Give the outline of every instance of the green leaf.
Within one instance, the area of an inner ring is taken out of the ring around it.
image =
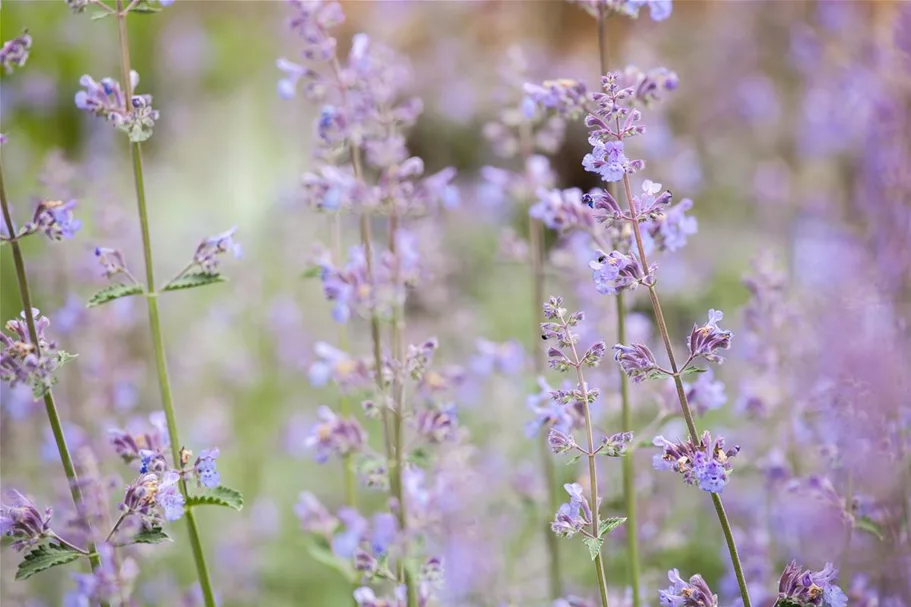
[[[854,526],[856,529],[864,531],[873,535],[881,541],[884,541],[884,535],[881,526],[873,520],[866,516],[856,517],[854,522]]]
[[[601,521],[599,527],[598,536],[600,538],[609,533],[626,522],[627,518],[625,517],[612,517]]]
[[[430,463],[430,454],[427,449],[421,447],[417,447],[410,452],[407,457],[408,461],[421,468],[427,468]]]
[[[300,276],[304,279],[316,278],[320,276],[322,272],[321,266],[312,266],[303,272]]]
[[[688,367],[681,371],[679,375],[684,376],[700,373],[704,373],[708,370],[696,367]]]
[[[82,556],[78,553],[58,545],[54,544],[47,544],[38,547],[26,554],[23,561],[19,565],[15,578],[17,580],[24,580],[38,573],[59,565],[65,564],[76,560]]]
[[[151,529],[145,530],[133,536],[131,544],[155,544],[172,541],[172,538],[162,531],[161,527],[156,527]]]
[[[581,458],[583,454],[576,454],[576,455],[572,457],[569,461],[567,461],[566,465],[572,465],[578,462]]]
[[[348,561],[340,558],[333,553],[326,539],[318,536],[310,536],[305,539],[309,554],[317,561],[339,572],[348,581],[353,583],[357,580],[357,575],[352,566]]]
[[[647,380],[663,379],[671,376],[667,373],[660,371],[655,370],[648,373],[646,377]]]
[[[191,507],[203,505],[214,505],[232,508],[237,511],[243,510],[244,500],[242,495],[239,491],[223,486],[219,486],[202,495],[187,496],[186,507]]]
[[[139,294],[143,293],[143,287],[135,283],[130,284],[117,284],[111,285],[94,294],[89,300],[87,306],[89,308],[98,306],[120,298]]]
[[[592,560],[595,560],[600,553],[600,550],[603,543],[603,540],[599,538],[585,538],[584,543],[589,549],[590,555]]]
[[[209,274],[201,272],[190,273],[185,274],[168,283],[162,290],[165,291],[172,291],[198,287],[217,283],[226,282],[227,279],[219,274]]]
[[[99,11],[94,13],[93,13],[90,18],[92,20],[99,20],[112,15],[114,13],[112,13],[105,11]]]

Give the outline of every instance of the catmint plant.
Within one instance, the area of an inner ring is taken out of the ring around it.
[[[99,83],[87,74],[79,81],[83,88],[75,96],[75,106],[89,114],[103,118],[128,136],[142,238],[145,282],[138,281],[130,271],[122,253],[115,249],[96,247],[96,255],[112,285],[92,296],[88,306],[97,306],[123,297],[142,295],[146,299],[167,434],[156,446],[119,432],[112,433],[116,445],[140,445],[138,452],[140,476],[127,488],[121,515],[108,537],[114,536],[122,523],[131,516],[139,516],[145,529],[158,529],[154,526],[161,518],[170,522],[184,517],[204,602],[207,607],[215,607],[215,597],[194,513],[194,507],[210,504],[240,509],[244,501],[239,492],[220,486],[220,476],[216,468],[217,448],[203,450],[195,462],[191,460],[193,454],[180,443],[167,364],[158,301],[162,293],[207,285],[224,281],[219,271],[219,257],[229,252],[239,257],[241,249],[234,239],[235,228],[202,240],[185,267],[162,286],[156,285],[144,181],[141,144],[152,136],[159,112],[152,108],[152,96],[134,94],[140,78],[130,65],[130,49],[127,34],[127,18],[158,9],[149,0],[134,0],[128,4],[118,0],[111,6],[99,0],[69,4],[76,13],[90,7],[98,10],[97,17],[112,16],[118,27],[121,64],[121,81],[105,77]],[[197,489],[204,489],[208,493],[192,494],[187,486],[190,479],[197,479]],[[165,450],[170,446],[170,462]],[[163,7],[171,3],[160,1]]]

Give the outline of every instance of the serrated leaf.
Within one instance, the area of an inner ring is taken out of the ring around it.
[[[598,534],[599,538],[609,533],[626,522],[627,518],[625,517],[611,517],[600,522]]]
[[[589,549],[591,559],[594,560],[597,558],[600,553],[600,550],[603,543],[603,540],[599,538],[585,538],[584,543]]]
[[[865,516],[855,518],[854,527],[859,530],[864,531],[873,535],[881,541],[884,541],[884,535],[881,526],[873,520]]]
[[[94,294],[89,300],[87,304],[89,308],[98,306],[123,297],[131,296],[143,293],[143,286],[133,283],[131,284],[119,284],[111,285]]]
[[[310,555],[317,561],[335,570],[344,576],[347,581],[352,582],[356,581],[357,575],[350,563],[346,560],[341,559],[333,553],[330,546],[324,538],[316,536],[308,536],[306,540],[307,549]]]
[[[145,530],[133,536],[130,543],[137,544],[156,544],[165,542],[174,541],[167,534],[163,532],[161,528],[157,527],[151,529]]]
[[[572,457],[569,461],[567,461],[566,465],[572,465],[576,463],[581,459],[582,455],[583,454],[576,454],[576,455]]]
[[[186,506],[190,507],[204,505],[214,505],[232,508],[237,511],[242,510],[244,503],[243,495],[240,492],[230,488],[222,486],[218,486],[205,494],[199,495],[188,496],[186,502]]]
[[[684,376],[700,373],[704,373],[708,370],[696,367],[688,367],[681,371],[679,375]]]
[[[662,371],[655,370],[648,373],[645,379],[649,380],[662,379],[670,377],[669,374]]]
[[[196,272],[183,275],[168,283],[162,290],[165,291],[172,291],[199,287],[217,283],[226,282],[226,278],[219,274],[209,274],[200,272]]]
[[[15,580],[24,580],[36,574],[56,566],[65,564],[77,560],[81,555],[76,552],[55,544],[47,544],[38,547],[27,553],[19,566],[15,576]]]

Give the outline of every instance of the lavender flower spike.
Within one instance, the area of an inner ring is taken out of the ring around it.
[[[673,470],[683,475],[685,483],[698,486],[706,492],[721,493],[733,468],[730,460],[739,453],[739,445],[725,451],[724,446],[724,439],[720,436],[713,441],[709,432],[705,430],[699,443],[694,445],[691,439],[684,442],[673,443],[659,435],[652,441],[655,446],[663,448],[664,452],[653,457],[653,467],[658,470]]]
[[[778,597],[774,607],[846,607],[848,598],[840,587],[835,584],[837,571],[830,562],[820,571],[803,570],[793,560],[784,570],[780,578]]]
[[[50,524],[53,509],[47,508],[42,515],[29,499],[16,490],[11,490],[8,495],[9,502],[0,504],[0,533],[14,539],[13,548],[21,551],[34,545],[52,535]]]
[[[620,365],[623,372],[635,382],[640,383],[647,379],[652,372],[659,370],[654,355],[648,347],[643,344],[633,344],[629,346],[618,344],[612,347],[615,351],[615,359]]]
[[[241,245],[234,240],[234,235],[237,229],[236,226],[218,235],[203,240],[198,246],[193,259],[193,263],[199,266],[204,273],[213,275],[218,273],[218,256],[229,251],[237,258],[242,257],[242,250]]]
[[[718,607],[717,595],[714,595],[702,577],[698,574],[694,575],[686,582],[681,578],[677,569],[672,569],[667,573],[671,584],[667,589],[659,592],[659,604],[663,607]]]
[[[0,51],[0,63],[9,75],[17,68],[23,67],[28,59],[32,43],[32,38],[27,32],[23,32],[22,34],[15,38],[4,43]]]

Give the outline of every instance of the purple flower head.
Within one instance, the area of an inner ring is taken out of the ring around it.
[[[7,74],[11,74],[16,68],[23,67],[28,59],[32,43],[32,37],[26,32],[24,32],[17,37],[4,43],[0,50],[0,63]]]
[[[98,82],[88,75],[83,75],[79,82],[85,89],[76,93],[74,101],[77,108],[96,116],[105,118],[117,128],[127,133],[132,142],[143,142],[151,137],[154,125],[160,113],[152,108],[152,97],[148,95],[133,95],[128,101],[119,81],[107,77]],[[134,91],[140,80],[137,72],[131,71],[131,87]]]
[[[353,389],[367,385],[373,381],[371,374],[364,361],[352,357],[347,353],[324,342],[318,342],[313,346],[317,359],[309,365],[308,376],[311,386],[320,387],[325,385],[331,380],[344,390]]]
[[[196,473],[199,485],[212,489],[220,485],[220,475],[217,470],[215,461],[219,455],[219,448],[212,449],[206,449],[201,451],[194,465],[194,472]]]
[[[95,255],[104,269],[104,276],[109,279],[121,273],[128,274],[122,252],[120,250],[101,247],[95,247]]]
[[[10,490],[7,495],[6,499],[0,506],[0,533],[13,539],[13,547],[17,550],[21,551],[37,544],[52,534],[50,527],[52,508],[46,508],[43,513],[39,512],[33,502],[16,490]]]
[[[213,275],[218,274],[218,256],[230,251],[236,259],[242,256],[242,246],[233,239],[237,228],[233,227],[222,234],[204,239],[198,246],[193,258],[193,263],[199,266],[203,273]]]
[[[577,188],[547,190],[543,188],[539,188],[537,193],[539,201],[530,208],[529,213],[531,217],[539,220],[550,229],[556,230],[561,233],[568,233],[576,230],[591,231],[595,225],[595,217],[589,206],[584,202],[582,191]]]
[[[659,592],[659,604],[663,607],[718,607],[718,600],[701,576],[697,574],[692,576],[687,583],[681,578],[677,569],[672,569],[667,573],[671,584],[667,589]]]
[[[662,216],[665,210],[672,200],[672,193],[668,190],[661,191],[662,185],[647,179],[642,182],[642,194],[633,197],[638,218],[650,217],[654,219]]]
[[[356,419],[347,419],[336,415],[329,407],[322,406],[317,410],[317,415],[320,420],[313,428],[305,443],[308,448],[314,449],[316,462],[325,463],[331,455],[342,457],[362,450],[366,440],[366,436]]]
[[[301,181],[303,190],[303,202],[311,208],[322,211],[334,212],[349,209],[356,205],[360,209],[367,207],[371,201],[364,185],[357,180],[349,167],[340,167],[329,165],[321,165],[316,171],[304,174]]]
[[[593,152],[585,156],[583,160],[583,166],[586,171],[598,173],[605,182],[618,182],[627,171],[628,158],[624,155],[624,145],[622,141],[612,141],[604,142],[594,136],[589,139],[589,143],[593,146]]]
[[[633,289],[640,284],[651,285],[654,281],[654,273],[656,269],[654,265],[650,268],[649,273],[645,274],[639,261],[636,257],[622,253],[618,251],[613,251],[608,255],[598,248],[596,252],[596,259],[589,262],[589,266],[592,270],[593,280],[597,291],[603,295],[615,295],[620,292]]]
[[[138,459],[146,459],[146,464],[150,463],[152,455],[159,454],[163,460],[163,454],[170,443],[165,418],[163,412],[156,412],[149,415],[149,424],[139,423],[131,424],[130,430],[125,430],[113,428],[107,431],[109,441],[113,446],[116,453],[128,463]]]
[[[122,507],[125,512],[139,516],[145,526],[152,526],[158,522],[160,518],[156,505],[156,498],[159,486],[158,476],[154,473],[144,473],[139,476],[136,481],[126,487]]]
[[[609,457],[619,457],[625,455],[633,438],[633,432],[623,432],[603,437],[601,441],[602,445],[599,450],[599,454]]]
[[[602,11],[612,11],[633,18],[638,18],[641,7],[648,6],[652,20],[660,21],[669,17],[672,11],[672,0],[569,0],[570,3],[578,5],[591,15],[598,18],[602,15]]]
[[[577,118],[585,111],[587,102],[589,101],[586,86],[581,82],[569,79],[547,80],[540,85],[528,83],[523,86],[526,96],[523,100],[522,107],[527,118],[534,118],[537,106],[555,111],[560,117],[573,119]]]
[[[654,455],[653,466],[656,470],[672,470],[683,475],[684,482],[690,485],[697,485],[706,492],[721,493],[733,468],[730,460],[739,453],[739,446],[724,450],[724,438],[718,437],[713,441],[709,432],[705,431],[698,445],[694,445],[691,439],[674,443],[659,435],[652,441],[655,446],[663,449],[662,453]]]
[[[43,233],[51,240],[71,239],[82,226],[82,222],[74,217],[72,211],[77,204],[75,200],[65,202],[57,200],[42,201],[38,206],[31,221],[23,227],[19,236],[39,231]]]
[[[431,337],[419,345],[409,344],[406,355],[405,363],[405,367],[411,379],[420,382],[425,376],[433,360],[433,358],[439,346],[439,342],[435,337]]]
[[[701,357],[709,362],[722,363],[724,359],[715,352],[720,349],[729,349],[733,333],[719,328],[717,323],[723,319],[723,312],[712,309],[708,314],[708,322],[701,326],[695,325],[689,337],[689,350],[692,357]]]
[[[310,492],[305,491],[300,493],[298,501],[294,508],[296,514],[304,531],[325,536],[331,535],[339,525],[339,520],[332,516],[329,512],[314,495]]]
[[[582,486],[577,483],[563,485],[570,497],[570,501],[560,506],[556,514],[555,519],[551,524],[552,531],[560,537],[571,537],[592,523],[592,511],[589,503],[582,493]]]
[[[140,465],[139,471],[141,475],[151,472],[158,474],[165,472],[168,466],[167,460],[162,452],[157,450],[148,450],[144,449],[139,451]]]
[[[336,41],[329,31],[344,23],[345,17],[344,13],[339,3],[333,1],[315,0],[289,0],[288,4],[292,13],[288,21],[288,27],[299,36],[303,44],[302,54],[308,61],[323,62],[329,61],[336,53]]]
[[[835,583],[838,573],[831,563],[827,563],[821,571],[804,570],[793,561],[785,567],[780,579],[778,597],[775,605],[781,607],[794,606],[807,607],[811,606],[822,607],[847,607],[848,598],[841,588]]]
[[[179,488],[180,475],[174,471],[166,471],[159,482],[157,494],[155,496],[156,503],[162,508],[164,514],[164,518],[169,521],[175,521],[181,518],[184,513],[184,506],[185,500]]]
[[[569,435],[553,427],[552,426],[548,434],[548,443],[553,453],[559,455],[576,448],[576,444],[572,435]]]
[[[458,414],[456,406],[452,404],[442,408],[431,407],[420,409],[415,416],[415,424],[418,434],[431,444],[437,444],[458,438]]]
[[[636,383],[640,383],[649,378],[650,374],[658,369],[657,363],[651,350],[645,344],[633,344],[629,346],[618,344],[612,347],[615,351],[615,359],[620,365],[622,371]]]
[[[0,332],[0,380],[9,383],[10,387],[15,387],[21,383],[32,387],[33,395],[36,399],[40,398],[54,382],[54,372],[67,358],[65,354],[57,350],[56,342],[50,340],[46,333],[51,321],[46,317],[41,315],[38,309],[32,309],[38,343],[32,343],[25,314],[21,313],[20,318],[8,321],[5,326],[7,333]]]
[[[474,373],[482,376],[486,376],[497,373],[509,376],[521,373],[525,364],[525,350],[518,341],[512,340],[500,344],[483,339],[476,339],[476,346],[478,354],[473,357],[471,363],[471,368]]]

